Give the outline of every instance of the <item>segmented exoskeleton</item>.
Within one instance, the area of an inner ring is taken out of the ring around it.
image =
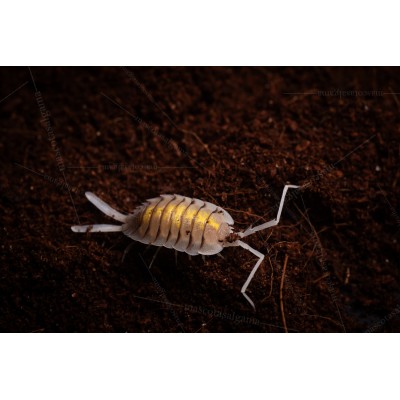
[[[234,229],[234,220],[227,211],[211,203],[197,199],[178,195],[162,195],[148,200],[129,214],[122,214],[111,207],[91,192],[85,192],[87,199],[109,217],[123,223],[122,225],[113,225],[103,224],[72,226],[71,229],[75,232],[114,232],[121,231],[126,235],[136,241],[156,246],[162,246],[186,253],[190,255],[213,255],[222,251],[224,247],[240,246],[250,251],[259,258],[252,270],[241,291],[244,296],[255,309],[254,303],[245,292],[249,284],[265,256],[239,239],[265,229],[277,225],[280,219],[286,193],[289,188],[298,188],[298,186],[285,185],[276,219],[241,232]]]

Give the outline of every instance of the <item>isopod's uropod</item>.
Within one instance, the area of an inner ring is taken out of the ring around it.
[[[111,207],[91,192],[85,192],[87,199],[106,215],[124,224],[121,225],[102,224],[71,226],[73,232],[114,232],[121,231],[126,235],[136,241],[156,246],[162,246],[186,253],[190,255],[213,255],[219,253],[226,247],[240,246],[254,254],[258,259],[242,288],[241,292],[255,310],[255,304],[246,293],[247,288],[264,258],[263,254],[251,247],[240,239],[260,231],[274,226],[279,223],[286,194],[289,188],[299,188],[299,186],[291,185],[286,185],[283,191],[277,215],[275,219],[255,227],[250,227],[244,231],[236,231],[233,226],[234,220],[227,211],[211,203],[204,201],[179,195],[162,195],[148,200],[129,214],[122,214]]]

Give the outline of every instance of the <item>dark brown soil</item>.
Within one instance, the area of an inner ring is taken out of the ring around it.
[[[277,332],[287,331],[312,332],[400,331],[399,238],[400,226],[399,191],[400,179],[400,69],[376,68],[31,68],[33,79],[28,68],[0,68],[1,168],[1,213],[0,330],[10,332]],[[120,233],[74,234],[69,226],[79,223],[107,223],[112,222],[88,202],[83,193],[89,189],[121,211],[129,211],[146,199],[164,193],[177,193],[213,202],[230,211],[239,229],[274,218],[283,187],[286,183],[306,185],[300,192],[291,192],[279,226],[247,238],[248,243],[267,256],[247,291],[258,307],[254,313],[239,291],[257,259],[243,248],[226,248],[221,257],[192,257],[180,252],[176,266],[174,251],[162,248],[149,272],[147,268],[156,250],[136,242],[122,263],[121,258],[131,240]],[[346,93],[317,93],[340,89]],[[285,257],[287,270],[282,281]]]

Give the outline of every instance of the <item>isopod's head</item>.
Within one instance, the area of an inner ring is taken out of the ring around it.
[[[228,238],[232,232],[232,226],[225,222],[223,222],[220,226],[217,233],[217,238],[218,242],[222,244],[224,247],[227,242]]]
[[[224,209],[218,209],[218,211],[212,214],[208,220],[205,227],[203,237],[203,241],[201,247],[200,254],[211,255],[216,254],[222,251],[224,247],[230,246],[229,239],[233,231],[232,224],[233,226],[234,222],[232,218]]]

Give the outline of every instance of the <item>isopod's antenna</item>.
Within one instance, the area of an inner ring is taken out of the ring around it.
[[[247,279],[242,287],[241,292],[243,295],[253,308],[255,311],[255,306],[253,302],[250,298],[246,293],[248,287],[264,258],[265,256],[261,253],[250,246],[246,243],[241,241],[242,240],[237,240],[230,245],[235,246],[240,246],[245,249],[249,251],[259,258],[254,266]],[[243,232],[239,232],[238,235],[241,238],[248,236],[256,232],[275,226],[279,223],[285,199],[288,189],[296,189],[300,186],[290,185],[286,185],[284,188],[276,218],[270,221],[255,227],[250,227]]]
[[[288,189],[295,189],[300,188],[300,186],[292,185],[285,185],[282,195],[278,211],[277,216],[276,218],[270,221],[255,227],[250,227],[243,232],[238,234],[242,238],[253,234],[256,232],[275,226],[279,223],[284,203],[285,199]]]
[[[120,222],[126,222],[127,216],[121,213],[114,209],[94,194],[90,192],[86,192],[85,195],[90,202],[94,205],[106,215]],[[81,233],[90,232],[117,232],[122,231],[122,225],[98,224],[93,225],[76,225],[71,227],[71,231]]]
[[[241,292],[243,295],[253,308],[254,312],[255,310],[255,306],[253,302],[250,298],[246,293],[246,290],[254,276],[258,268],[262,262],[264,258],[264,255],[248,245],[248,244],[239,240],[235,243],[243,248],[249,251],[255,255],[259,258],[257,262],[253,268],[246,281],[242,287]]]

